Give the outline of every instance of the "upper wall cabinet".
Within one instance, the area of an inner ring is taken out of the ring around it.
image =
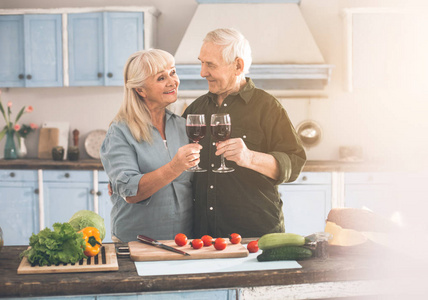
[[[144,49],[144,16],[142,12],[100,12],[96,13],[77,13],[68,15],[68,38],[69,72],[69,86],[123,86],[123,68],[129,56],[136,51]]]
[[[62,52],[62,16],[57,14],[36,14],[32,15],[0,15],[0,87],[55,87],[63,85]]]

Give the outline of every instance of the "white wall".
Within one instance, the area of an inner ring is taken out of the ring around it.
[[[312,119],[321,125],[324,133],[322,143],[307,151],[310,160],[338,160],[338,147],[345,145],[362,145],[367,161],[390,159],[400,164],[409,160],[418,163],[423,143],[413,143],[413,139],[419,139],[428,128],[423,113],[428,106],[426,94],[416,90],[411,91],[403,89],[393,91],[373,89],[355,91],[351,93],[346,91],[345,78],[344,23],[341,13],[343,8],[358,7],[388,7],[403,8],[425,4],[423,0],[406,1],[356,0],[352,1],[338,0],[302,0],[300,6],[302,12],[327,64],[334,64],[331,82],[326,89],[328,95],[328,99],[281,99],[295,126],[305,119]],[[40,123],[44,121],[70,121],[72,131],[76,127],[81,133],[81,148],[82,158],[86,155],[83,146],[84,139],[89,131],[96,129],[107,129],[109,123],[116,113],[122,98],[122,87],[88,87],[82,88],[68,87],[66,88],[19,88],[3,89],[2,97],[3,103],[13,100],[15,113],[22,105],[33,105],[35,109],[33,113],[25,116],[21,121]],[[195,0],[159,0],[155,1],[121,0],[69,0],[61,1],[1,0],[0,8],[36,8],[99,6],[122,6],[131,5],[154,6],[161,11],[158,21],[158,47],[174,53],[197,6]],[[32,157],[37,157],[37,133],[27,139],[27,146]]]

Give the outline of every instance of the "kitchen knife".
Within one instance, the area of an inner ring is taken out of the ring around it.
[[[141,235],[138,235],[137,238],[140,241],[144,243],[152,245],[170,251],[181,254],[186,256],[190,256],[190,254],[180,250],[174,248],[161,243],[149,237]]]

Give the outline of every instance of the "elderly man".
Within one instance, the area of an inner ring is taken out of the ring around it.
[[[209,172],[195,174],[194,185],[195,209],[195,236],[208,234],[214,237],[226,236],[234,232],[238,233],[245,237],[256,237],[268,233],[285,231],[281,199],[278,193],[278,183],[294,181],[298,177],[306,161],[306,155],[285,110],[275,97],[256,87],[250,78],[245,77],[251,65],[251,49],[248,42],[241,33],[233,29],[218,29],[208,33],[204,39],[199,56],[201,63],[201,76],[208,80],[209,92],[196,99],[184,112],[183,118],[190,114],[205,114],[208,123],[214,113],[230,113],[232,128],[232,134],[229,140],[218,142],[209,134],[199,142],[203,146],[200,157],[200,166]],[[220,154],[223,154],[228,166],[234,168],[234,172],[222,174],[212,172],[220,163]]]

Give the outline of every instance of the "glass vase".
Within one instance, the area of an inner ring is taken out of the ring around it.
[[[17,152],[17,156],[20,158],[25,158],[27,155],[27,149],[25,143],[25,138],[23,137],[19,137],[19,148]]]
[[[17,153],[14,139],[15,131],[13,130],[9,130],[7,131],[6,132],[6,141],[4,151],[4,159],[12,160],[17,158]]]

